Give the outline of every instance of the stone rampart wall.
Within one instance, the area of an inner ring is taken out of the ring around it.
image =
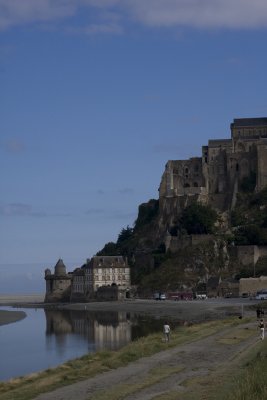
[[[246,293],[251,296],[255,296],[256,292],[263,289],[267,289],[267,276],[262,276],[258,278],[242,278],[240,279],[239,288],[239,295],[242,296],[242,294]]]

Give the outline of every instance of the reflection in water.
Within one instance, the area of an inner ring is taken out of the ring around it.
[[[156,319],[134,313],[120,312],[96,312],[85,310],[76,311],[64,310],[58,310],[51,307],[46,309],[19,309],[26,312],[27,317],[17,323],[1,326],[0,335],[1,348],[0,367],[0,381],[42,370],[56,366],[74,358],[80,357],[87,353],[91,353],[103,349],[109,349],[116,350],[134,340],[140,337],[156,331],[161,332],[163,323],[160,318]]]
[[[86,338],[90,351],[95,350],[105,349],[116,350],[129,343],[132,339],[131,331],[132,329],[131,317],[129,313],[125,312],[93,312],[80,310],[80,311],[45,309],[46,321],[46,328],[47,346],[50,346],[51,341],[51,337],[55,337],[58,350],[66,345],[66,340],[67,334],[78,334]]]

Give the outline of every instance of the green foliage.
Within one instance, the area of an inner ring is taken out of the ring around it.
[[[149,223],[158,215],[159,207],[159,201],[154,199],[150,199],[149,202],[141,204],[139,207],[138,212],[138,216],[135,222],[135,228],[138,229],[143,226]]]
[[[232,226],[238,226],[243,225],[244,221],[244,215],[241,209],[239,208],[237,208],[231,212],[231,222]]]
[[[119,250],[117,244],[113,242],[107,242],[109,243],[105,244],[104,248],[95,255],[100,256],[113,256],[121,254],[119,252]]]
[[[240,377],[236,382],[235,386],[232,390],[232,393],[226,397],[230,400],[242,400],[246,399],[255,400],[260,400],[267,399],[267,383],[266,379],[267,363],[267,352],[266,345],[265,343],[261,349],[261,352],[256,355],[254,359],[249,362],[245,369],[243,369]]]
[[[235,279],[238,280],[242,278],[252,278],[250,277],[254,276],[254,268],[251,264],[251,266],[244,267],[235,275]]]
[[[133,233],[133,228],[127,226],[127,228],[123,228],[118,236],[117,245],[118,246],[122,245],[123,243],[127,241],[132,237]]]
[[[235,236],[234,241],[236,245],[263,245],[267,244],[267,238],[266,229],[262,229],[260,226],[253,224],[249,225],[239,227],[235,233]]]
[[[218,218],[216,211],[209,206],[206,206],[195,202],[184,209],[180,218],[180,228],[186,230],[188,234],[204,234],[213,233],[214,229],[214,225]]]

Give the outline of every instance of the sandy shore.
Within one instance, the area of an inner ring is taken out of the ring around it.
[[[26,305],[37,303],[42,303],[45,296],[41,295],[35,294],[33,295],[0,295],[0,306],[18,306],[19,307]],[[26,317],[26,313],[23,311],[16,311],[18,310],[11,311],[1,310],[1,307],[0,308],[0,326],[3,325],[16,322]]]
[[[43,303],[45,294],[16,294],[6,295],[0,294],[0,305],[12,305],[16,304],[35,303]]]
[[[170,318],[182,321],[187,321],[198,322],[208,320],[214,320],[224,318],[230,316],[230,315],[245,316],[254,312],[249,307],[256,302],[246,299],[215,299],[184,301],[174,301],[170,300],[162,301],[135,299],[136,300],[131,300],[111,302],[99,302],[83,304],[64,304],[58,306],[59,308],[72,310],[103,311],[120,311],[139,314],[148,314],[160,318]]]
[[[147,314],[164,318],[165,317],[175,318],[181,320],[207,320],[227,317],[229,315],[242,315],[249,312],[249,307],[256,302],[252,300],[239,298],[231,299],[222,299],[224,298],[202,300],[184,301],[173,301],[171,300],[159,301],[148,299],[133,299],[122,301],[102,302],[80,303],[70,303],[44,304],[44,295],[40,294],[31,294],[29,295],[0,295],[0,306],[7,305],[17,307],[42,307],[74,310],[99,311],[120,311],[141,314]]]
[[[11,323],[16,322],[26,317],[26,313],[22,311],[12,311],[0,310],[0,326],[2,325]]]

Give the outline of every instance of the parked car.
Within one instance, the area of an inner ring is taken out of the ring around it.
[[[258,291],[255,298],[257,300],[267,300],[267,289],[263,289],[263,290]]]
[[[166,300],[166,294],[164,293],[157,292],[155,293],[154,294],[154,299],[157,300]]]
[[[200,299],[203,300],[207,299],[207,295],[205,294],[196,294],[196,299]]]

